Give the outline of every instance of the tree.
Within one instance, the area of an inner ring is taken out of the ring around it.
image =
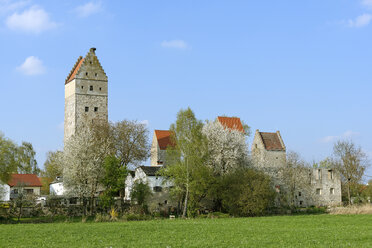
[[[112,125],[111,133],[114,150],[116,156],[119,160],[122,167],[128,168],[129,165],[138,166],[142,162],[146,160],[149,156],[150,147],[149,140],[148,136],[149,132],[145,124],[134,121],[124,120],[113,124]]]
[[[111,208],[115,203],[114,197],[119,196],[122,200],[124,196],[125,180],[128,173],[125,167],[121,167],[119,159],[114,156],[110,155],[105,158],[104,165],[104,174],[102,180],[101,179],[102,185],[106,188],[102,196],[101,195],[102,205],[106,208]]]
[[[26,174],[34,174],[38,175],[40,174],[40,170],[37,165],[37,162],[35,158],[36,153],[33,148],[32,144],[28,142],[22,142],[22,144],[18,149],[18,169],[19,173]]]
[[[152,192],[150,188],[147,183],[143,182],[140,180],[135,180],[131,194],[132,201],[133,200],[135,200],[139,206],[141,206],[144,211],[148,211],[147,210],[146,204],[148,199],[152,194]]]
[[[183,211],[182,216],[185,217],[188,212],[188,207],[195,207],[200,200],[206,195],[207,187],[204,188],[200,187],[206,184],[202,182],[203,178],[199,175],[206,175],[206,166],[204,165],[207,160],[207,143],[205,138],[201,133],[203,125],[201,121],[197,120],[192,110],[189,107],[188,109],[179,111],[177,115],[177,119],[175,123],[171,125],[170,129],[172,132],[173,147],[168,147],[166,155],[167,165],[161,173],[165,176],[171,178],[175,186],[172,190],[171,194],[178,194],[179,199],[183,199]]]
[[[309,200],[307,201],[312,201],[314,196],[313,189],[312,191],[310,172],[311,174],[310,168],[300,156],[298,153],[291,151],[287,153],[286,165],[279,170],[279,171],[283,185],[282,189],[282,193],[284,193],[287,204],[291,207],[296,207],[296,200],[295,202],[297,192],[300,191],[304,192],[304,196]]]
[[[63,174],[63,168],[60,162],[61,160],[61,156],[63,156],[63,152],[59,151],[55,151],[55,152],[50,151],[47,153],[47,157],[46,160],[44,164],[44,169],[41,173],[42,177],[46,177],[54,180],[56,177],[61,177]]]
[[[273,206],[275,195],[270,178],[262,172],[249,168],[240,168],[225,176],[222,181],[223,189],[223,206],[230,214],[240,216],[253,216],[264,215],[271,206]]]
[[[12,141],[4,137],[4,136],[0,131],[0,182],[7,183],[10,179],[12,174],[17,172],[18,165],[17,160],[17,152],[18,152],[16,144]]]
[[[68,139],[65,144],[63,155],[60,162],[63,166],[64,185],[68,194],[75,196],[78,196],[83,203],[83,214],[86,215],[87,200],[89,199],[91,214],[93,213],[94,207],[94,197],[104,174],[104,169],[103,164],[105,157],[110,154],[110,141],[108,136],[101,135],[101,129],[96,126],[92,126],[80,130],[73,136]]]
[[[224,175],[229,172],[231,172],[239,168],[247,165],[248,159],[248,149],[244,133],[240,132],[236,130],[232,130],[225,128],[218,120],[213,122],[207,122],[202,129],[202,133],[206,136],[208,145],[208,152],[209,154],[207,164],[213,170],[216,175]]]
[[[348,202],[351,206],[351,194],[352,188],[360,183],[363,177],[365,171],[369,164],[368,158],[362,150],[360,146],[356,146],[352,141],[337,141],[333,148],[335,160],[334,161],[334,165],[337,170],[340,174],[343,185],[346,186]]]

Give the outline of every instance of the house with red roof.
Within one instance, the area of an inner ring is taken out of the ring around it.
[[[12,174],[11,178],[7,183],[9,187],[10,191],[10,200],[14,198],[17,198],[18,194],[22,191],[27,194],[32,194],[36,196],[40,196],[41,189],[42,185],[40,178],[37,175],[33,174]]]
[[[167,147],[172,146],[174,146],[173,141],[172,143],[171,136],[172,132],[168,130],[154,130],[154,132],[151,149],[151,166],[160,166],[164,165],[166,152]]]

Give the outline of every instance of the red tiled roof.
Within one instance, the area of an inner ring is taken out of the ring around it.
[[[285,150],[285,149],[281,143],[280,140],[278,133],[260,132],[258,133],[260,134],[264,144],[266,150],[274,150],[281,151]]]
[[[165,150],[168,146],[173,146],[173,144],[171,140],[171,136],[172,132],[168,130],[155,130],[155,133],[159,146],[161,150]]]
[[[245,132],[242,124],[240,118],[236,117],[224,117],[218,116],[218,121],[226,128],[233,129],[244,133]]]
[[[81,56],[80,56],[74,66],[66,80],[65,83],[66,84],[73,80],[74,79],[82,64],[84,60],[85,59]]]
[[[38,187],[42,187],[42,184],[39,177],[37,175],[33,174],[12,174],[10,181],[9,180],[8,185],[12,187],[17,186]]]

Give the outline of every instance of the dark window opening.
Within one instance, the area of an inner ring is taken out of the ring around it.
[[[70,198],[69,201],[70,204],[77,204],[77,198]]]
[[[81,86],[81,89],[85,88],[83,87],[85,86]]]
[[[97,77],[97,75],[99,74],[95,73],[95,77]]]
[[[154,186],[156,187],[153,187],[154,192],[162,192],[162,187],[158,186]]]
[[[303,204],[303,201],[300,201],[300,206],[304,205]]]
[[[164,202],[165,206],[167,204],[167,200],[165,200]]]
[[[300,192],[297,194],[300,196],[303,194]]]
[[[90,91],[93,91],[93,86],[90,86]]]
[[[90,61],[90,64],[92,64],[92,61]]]
[[[89,111],[89,107],[85,107],[85,112],[88,112]]]
[[[25,189],[26,194],[33,194],[34,192],[34,190],[32,189]]]
[[[97,112],[98,111],[98,107],[94,107],[94,112]]]
[[[86,76],[88,76],[88,72],[86,72]]]
[[[102,88],[100,86],[99,90],[101,91]]]

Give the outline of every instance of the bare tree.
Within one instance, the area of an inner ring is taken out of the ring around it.
[[[347,188],[348,202],[350,206],[351,202],[351,188],[361,182],[363,176],[366,169],[369,165],[369,161],[367,156],[362,150],[360,146],[356,146],[352,141],[337,141],[333,147],[335,159],[334,162],[335,167],[340,174],[343,183]]]
[[[287,161],[285,166],[279,169],[279,173],[283,184],[283,188],[288,205],[292,207],[296,207],[296,197],[299,191],[304,193],[304,198],[307,198],[308,201],[313,201],[314,195],[313,189],[311,183],[311,169],[301,157],[298,153],[291,151],[287,155],[286,161]]]

